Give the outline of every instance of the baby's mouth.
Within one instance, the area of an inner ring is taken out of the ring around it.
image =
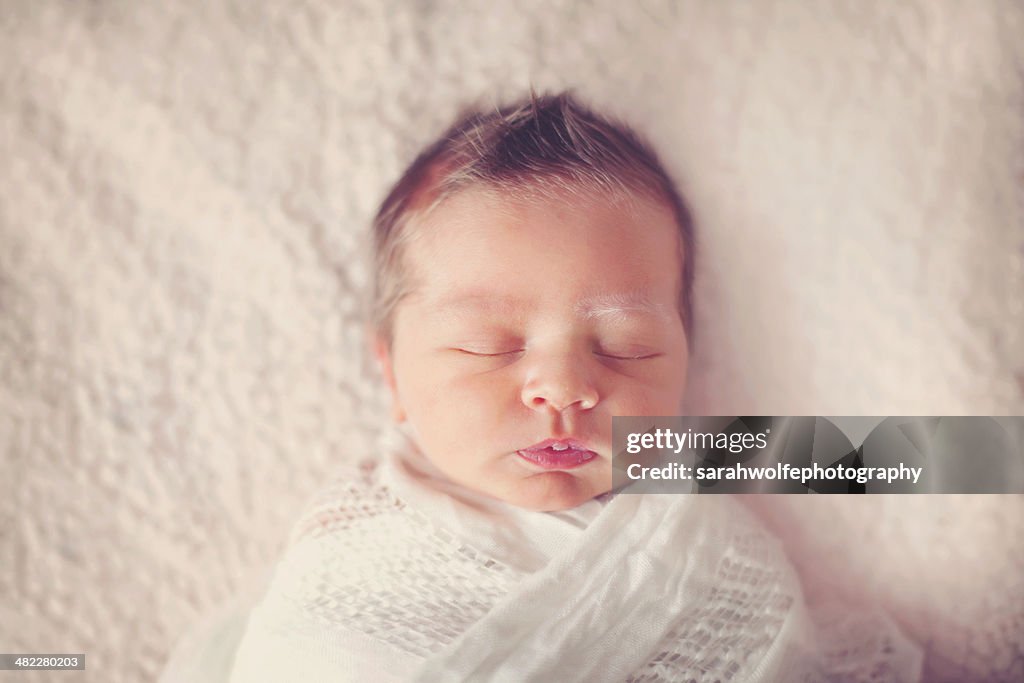
[[[571,439],[549,439],[517,451],[517,455],[535,465],[545,469],[560,470],[572,469],[583,465],[597,458],[599,454],[590,450],[581,442]]]

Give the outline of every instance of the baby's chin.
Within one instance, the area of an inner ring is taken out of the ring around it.
[[[565,510],[576,507],[610,490],[610,481],[607,486],[588,478],[580,477],[566,471],[554,471],[534,474],[506,485],[506,490],[496,496],[509,503],[528,510],[550,512]]]

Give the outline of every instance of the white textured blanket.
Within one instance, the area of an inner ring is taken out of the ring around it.
[[[732,497],[609,494],[563,514],[527,512],[462,490],[446,481],[422,456],[413,451],[385,463],[380,474],[327,490],[320,502],[301,522],[265,597],[253,613],[236,659],[232,683],[383,681],[514,683],[727,680],[750,682],[799,681],[918,681],[922,653],[881,615],[836,614],[816,624],[806,606],[795,573],[777,544]]]

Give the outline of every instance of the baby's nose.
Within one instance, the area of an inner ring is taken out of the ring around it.
[[[583,410],[588,410],[596,406],[600,399],[596,386],[590,377],[584,360],[570,354],[550,354],[534,359],[528,370],[529,374],[522,391],[522,400],[527,407],[537,410],[549,409],[561,412],[573,406]]]

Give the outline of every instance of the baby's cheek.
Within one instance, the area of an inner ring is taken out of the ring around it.
[[[398,375],[398,384],[406,388],[406,392],[417,401],[443,406],[442,401],[456,397],[464,396],[471,388],[466,383],[464,374],[451,367],[446,362],[430,358],[422,358],[407,362],[406,367],[398,368],[398,371],[405,371]]]
[[[470,409],[476,408],[480,410],[501,405],[512,400],[518,400],[521,394],[521,386],[517,377],[506,369],[501,369],[490,372],[465,374],[452,376],[446,384],[446,390],[451,396],[456,397],[467,403]]]
[[[687,367],[685,363],[675,363],[661,369],[645,384],[640,388],[641,398],[648,407],[649,415],[673,415],[678,413],[685,390],[686,384]]]
[[[682,387],[652,384],[626,387],[617,390],[608,397],[607,407],[613,415],[632,415],[641,416],[674,415],[679,412],[682,395]]]

